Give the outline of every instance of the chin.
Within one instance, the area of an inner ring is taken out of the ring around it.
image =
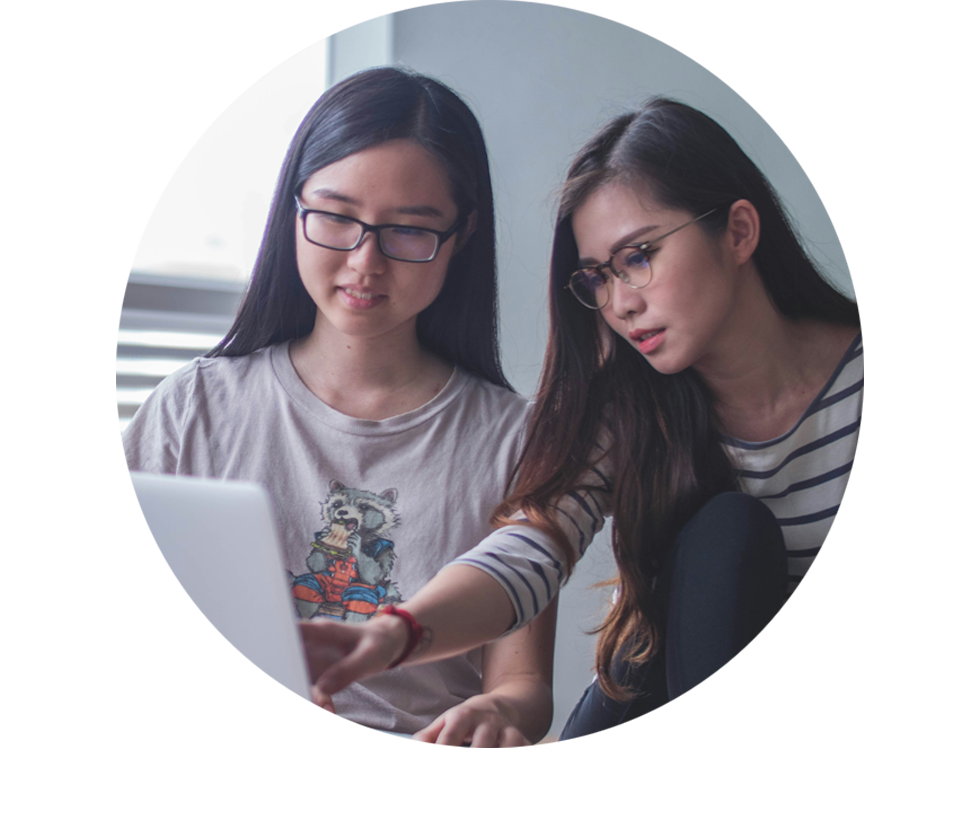
[[[649,364],[659,373],[663,375],[668,376],[676,374],[686,370],[686,366],[677,367],[670,365],[665,366],[658,363],[653,363],[648,360]]]
[[[642,355],[646,362],[659,373],[666,376],[677,374],[685,370],[691,366],[691,362],[684,358],[666,355],[661,352],[654,352],[650,355]]]

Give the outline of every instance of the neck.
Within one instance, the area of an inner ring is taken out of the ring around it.
[[[312,334],[291,344],[290,357],[299,377],[318,398],[337,411],[356,418],[380,420],[413,410],[429,401],[442,390],[452,373],[452,366],[420,345],[414,325],[398,328],[381,337],[355,337],[342,334],[318,315]]]
[[[713,393],[716,411],[726,433],[747,440],[762,441],[776,437],[790,429],[828,379],[842,352],[827,344],[827,324],[814,321],[792,321],[780,314],[771,301],[754,266],[745,278],[730,319],[707,354],[694,367]]]

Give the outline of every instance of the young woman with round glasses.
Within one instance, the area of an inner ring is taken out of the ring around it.
[[[613,517],[613,548],[619,571],[614,600],[598,634],[596,676],[567,723],[563,739],[584,735],[632,719],[683,693],[722,666],[749,642],[779,609],[819,551],[842,497],[856,446],[863,387],[862,348],[856,304],[825,281],[803,249],[768,181],[723,128],[705,115],[681,103],[657,97],[637,111],[612,120],[577,154],[563,189],[551,260],[550,293],[551,328],[545,364],[513,493],[495,514],[500,529],[441,573],[404,606],[432,635],[426,649],[411,651],[414,636],[400,625],[303,627],[317,691],[329,694],[410,650],[409,662],[455,651],[527,623],[553,597],[608,516]]]
[[[294,600],[300,617],[351,625],[359,622],[413,624],[398,607],[447,563],[490,533],[490,515],[506,494],[519,452],[528,404],[511,390],[500,369],[497,336],[494,212],[487,155],[480,128],[470,109],[445,85],[407,71],[380,68],[358,74],[327,90],[300,125],[284,160],[251,282],[230,332],[214,350],[166,379],[136,414],[124,437],[130,469],[260,482],[274,500]],[[550,723],[554,608],[530,626],[480,650],[382,674],[337,696],[335,711],[364,725],[399,733],[454,731],[452,742],[484,746],[527,744],[542,738]]]

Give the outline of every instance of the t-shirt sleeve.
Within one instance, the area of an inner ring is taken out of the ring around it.
[[[571,571],[567,558],[553,538],[539,528],[518,523],[495,530],[470,551],[457,558],[454,562],[478,568],[493,577],[505,590],[515,610],[516,621],[510,630],[516,630],[529,622],[544,609]],[[587,471],[576,489],[559,500],[554,506],[556,523],[561,528],[579,559],[602,527],[610,510],[611,485],[606,460],[599,460],[595,466]],[[519,512],[514,519],[522,519]]]
[[[191,391],[197,366],[195,360],[161,382],[153,392],[140,407],[123,433],[123,443],[129,470],[161,474],[177,474],[183,428],[191,400]]]

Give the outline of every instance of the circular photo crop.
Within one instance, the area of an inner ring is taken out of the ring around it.
[[[153,534],[181,583],[215,627],[262,670],[326,710],[376,730],[454,746],[501,747],[580,738],[645,716],[712,676],[753,640],[792,596],[820,551],[842,500],[855,453],[863,395],[863,347],[852,283],[833,225],[792,152],[738,94],[695,62],[646,34],[592,15],[541,4],[481,1],[424,6],[372,20],[319,41],[271,72],[219,117],[175,173],[140,244],[122,306],[117,357],[118,411],[128,465]]]

